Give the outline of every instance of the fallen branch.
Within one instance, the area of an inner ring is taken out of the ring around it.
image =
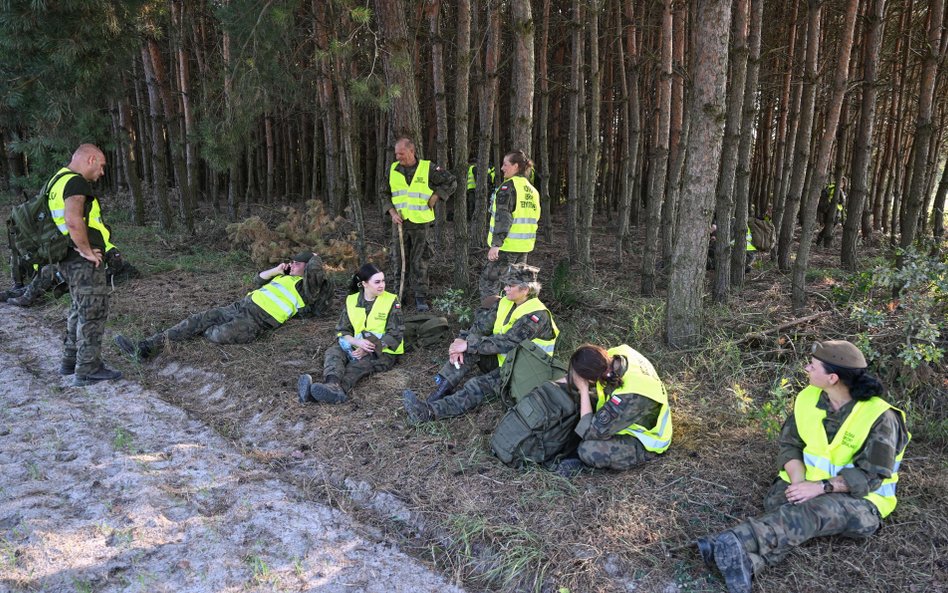
[[[756,332],[752,332],[747,334],[736,343],[740,344],[755,340],[762,340],[765,335],[776,332],[778,333],[795,326],[807,323],[814,320],[830,315],[833,311],[825,310],[811,315],[795,319],[766,330]]]

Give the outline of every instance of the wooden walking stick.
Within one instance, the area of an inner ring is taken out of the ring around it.
[[[402,297],[404,288],[406,271],[406,261],[404,237],[402,224],[397,224],[401,262],[401,267],[400,282],[398,294],[398,301],[402,303]]]

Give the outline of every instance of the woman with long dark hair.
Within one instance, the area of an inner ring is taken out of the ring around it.
[[[668,449],[672,438],[672,425],[667,393],[652,364],[642,354],[625,344],[607,350],[597,345],[583,344],[570,357],[568,379],[579,393],[580,419],[575,431],[583,439],[577,450],[580,461],[586,466],[619,470],[629,469]],[[571,464],[581,469],[577,462],[565,462],[560,473],[570,473],[567,469]]]
[[[780,471],[764,501],[765,512],[715,536],[699,538],[695,544],[708,567],[716,566],[724,577],[730,593],[750,593],[753,574],[780,561],[795,547],[815,537],[833,535],[862,538],[872,535],[896,506],[895,494],[899,468],[910,434],[906,428],[904,413],[882,399],[883,386],[867,369],[867,363],[861,351],[849,341],[836,340],[815,343],[806,370],[810,384],[796,396],[793,412],[782,427],[777,465]]]
[[[350,281],[348,296],[336,328],[338,342],[328,349],[324,358],[323,383],[313,383],[312,378],[309,374],[300,375],[298,382],[298,393],[301,403],[316,401],[328,403],[340,403],[346,401],[349,392],[356,383],[369,375],[391,369],[404,349],[403,335],[404,329],[399,302],[395,294],[385,291],[385,275],[375,265],[368,263],[360,267],[353,275]]]

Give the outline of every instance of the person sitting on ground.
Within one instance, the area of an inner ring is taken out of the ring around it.
[[[792,413],[783,425],[777,462],[780,471],[764,500],[765,513],[714,536],[699,538],[696,542],[700,555],[709,568],[716,566],[724,577],[729,593],[751,593],[752,575],[783,560],[792,549],[815,537],[837,535],[864,539],[877,531],[881,521],[895,509],[899,466],[911,436],[906,427],[904,413],[881,398],[884,389],[877,379],[868,372],[865,357],[856,346],[846,341],[836,340],[814,343],[811,360],[806,367],[810,384],[797,395]]]
[[[373,264],[367,263],[360,267],[351,278],[346,303],[336,327],[338,343],[331,346],[326,352],[324,359],[323,383],[313,383],[311,375],[303,374],[298,379],[298,395],[301,403],[316,401],[331,403],[340,403],[346,401],[350,391],[357,382],[369,375],[391,369],[404,351],[404,325],[401,314],[401,307],[396,295],[386,291],[385,275]]]
[[[667,392],[651,362],[630,346],[624,344],[607,350],[594,344],[583,344],[570,357],[568,378],[579,394],[580,418],[575,430],[582,440],[577,449],[578,459],[564,460],[560,465],[563,470],[573,469],[579,472],[584,466],[616,470],[625,470],[636,466],[667,450],[670,445],[673,431]]]
[[[59,269],[58,264],[47,264],[35,272],[29,284],[18,289],[15,287],[6,291],[0,292],[0,302],[4,302],[21,307],[30,307],[37,303],[46,293],[51,291],[55,299],[69,292],[68,284]],[[128,280],[141,277],[140,272],[126,260],[116,248],[106,251],[105,258],[107,283],[112,286],[118,285]]]
[[[288,263],[280,263],[270,269],[260,272],[256,279],[257,289],[230,305],[211,309],[192,315],[171,328],[153,335],[135,344],[123,335],[115,335],[114,342],[124,354],[143,360],[155,357],[163,351],[167,343],[187,340],[201,334],[210,341],[219,344],[232,344],[249,343],[268,330],[278,328],[297,314],[309,316],[320,315],[326,312],[333,292],[330,280],[326,277],[322,261],[316,253],[304,252],[297,255]]]
[[[435,378],[436,388],[426,401],[421,401],[412,390],[404,390],[403,402],[410,421],[415,423],[459,415],[478,406],[489,396],[496,396],[500,387],[500,369],[507,355],[522,342],[532,341],[552,357],[559,331],[548,309],[537,297],[541,287],[537,279],[539,269],[525,264],[513,264],[502,277],[506,296],[489,299],[475,314],[475,321],[469,330],[460,334],[449,347],[449,359]],[[467,381],[459,392],[451,393],[475,366],[480,366],[484,373]]]

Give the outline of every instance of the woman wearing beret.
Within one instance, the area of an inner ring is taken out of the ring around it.
[[[815,537],[835,535],[864,539],[876,532],[884,518],[895,509],[899,466],[911,435],[906,428],[904,413],[881,398],[884,389],[877,379],[868,372],[865,358],[856,346],[846,341],[835,340],[815,343],[807,370],[810,385],[797,394],[792,413],[785,422],[779,439],[778,476],[764,500],[765,512],[715,536],[699,538],[696,543],[702,558],[709,567],[716,565],[724,577],[730,593],[750,593],[752,575],[781,561],[793,548]]]

